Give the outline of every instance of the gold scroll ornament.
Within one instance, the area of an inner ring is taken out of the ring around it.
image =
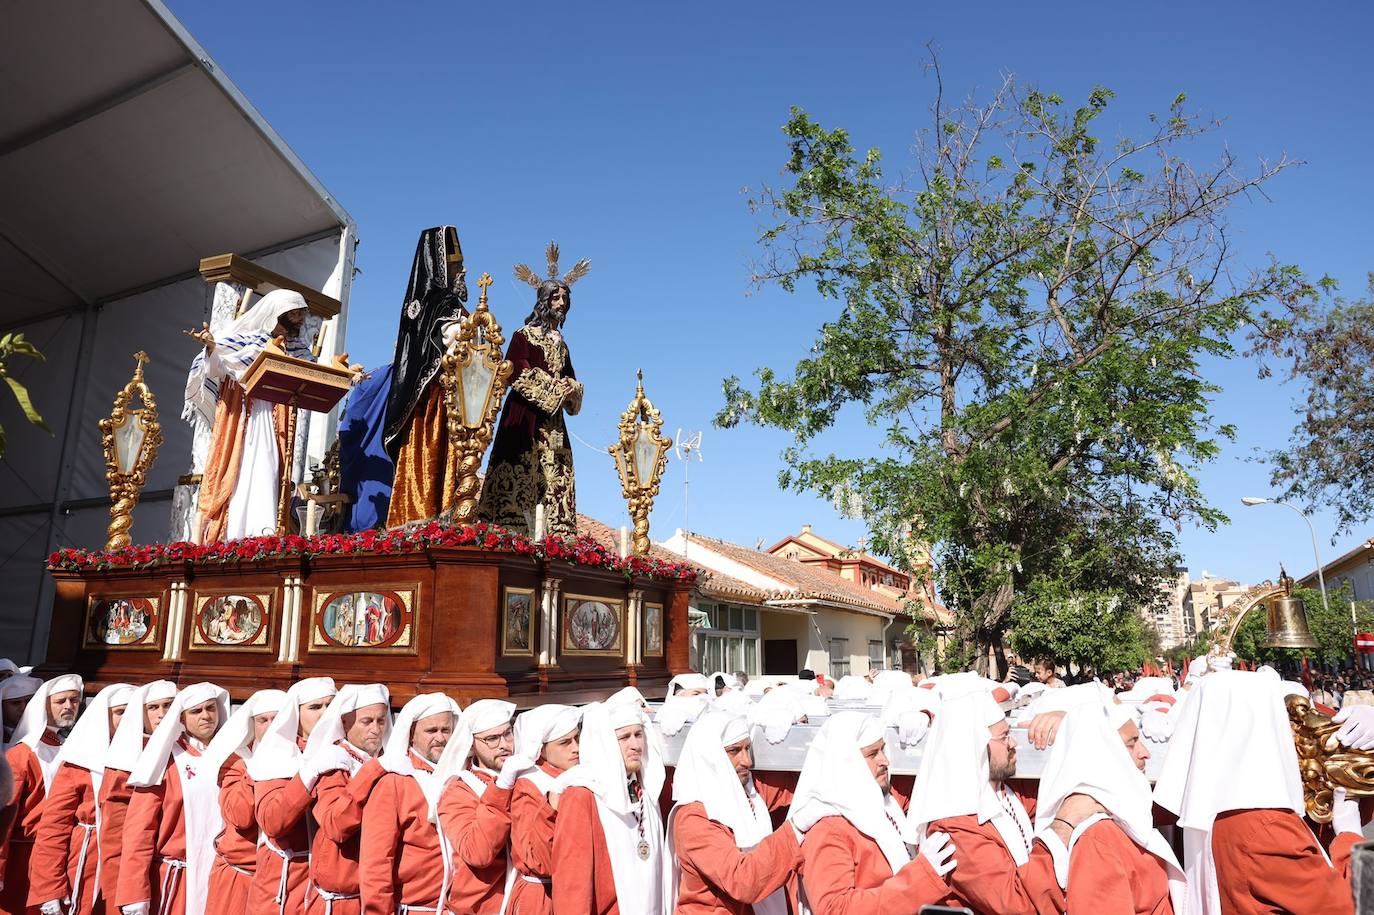
[[[1287,697],[1286,704],[1297,752],[1307,814],[1316,823],[1329,823],[1332,817],[1334,788],[1344,788],[1349,798],[1374,797],[1374,752],[1352,750],[1339,743],[1334,735],[1342,726],[1316,711],[1307,697],[1299,695]]]

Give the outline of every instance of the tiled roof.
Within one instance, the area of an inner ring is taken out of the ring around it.
[[[681,555],[651,543],[650,555],[655,558],[670,562],[680,563],[685,561],[696,569],[698,574],[696,587],[703,595],[761,605],[768,599],[768,595],[762,590],[738,579],[686,560]],[[593,538],[612,551],[619,549],[619,534],[617,530],[589,516],[577,514],[577,533]]]
[[[818,534],[812,530],[785,536],[766,550],[770,553],[775,553],[780,547],[789,542],[795,542],[810,549],[802,538],[804,536],[810,536],[832,548],[834,558],[847,562],[852,561],[861,561],[885,570],[904,575],[908,574],[870,553],[851,547],[847,547]]]
[[[688,541],[696,543],[789,586],[768,593],[768,598],[775,601],[796,600],[821,600],[852,606],[858,609],[887,614],[906,614],[905,602],[807,565],[736,544],[694,533],[683,533]]]

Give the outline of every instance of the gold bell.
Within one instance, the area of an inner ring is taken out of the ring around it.
[[[1266,639],[1263,647],[1272,648],[1316,648],[1320,646],[1310,631],[1306,617],[1305,602],[1291,594],[1292,580],[1281,568],[1280,582],[1284,592],[1270,601],[1267,607]]]

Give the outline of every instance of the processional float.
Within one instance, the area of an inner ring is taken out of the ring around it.
[[[356,681],[362,662],[369,678],[386,681],[397,704],[419,692],[443,689],[461,700],[505,695],[520,703],[595,700],[629,684],[652,692],[689,667],[688,599],[696,573],[692,566],[648,557],[647,512],[664,465],[661,420],[639,385],[621,479],[635,524],[637,549],[627,557],[605,538],[510,533],[479,519],[479,472],[505,399],[514,395],[515,371],[502,352],[505,337],[488,300],[489,275],[482,275],[480,303],[447,344],[440,375],[448,436],[461,456],[453,516],[391,529],[313,536],[309,509],[298,533],[288,506],[293,495],[338,505],[338,482],[294,483],[292,454],[283,463],[275,535],[209,544],[183,542],[129,545],[129,517],[160,440],[152,393],[141,387],[143,356],[110,421],[106,437],[113,515],[107,551],[61,550],[49,562],[56,586],[47,668],[80,672],[93,687],[133,679],[213,680],[237,697],[313,675]],[[245,372],[242,385],[248,397],[321,412],[333,409],[354,379],[347,366],[294,359],[278,345],[268,347]],[[216,288],[215,312],[222,324],[243,312],[251,296],[287,287],[303,294],[314,320],[327,321],[341,307],[335,300],[236,254],[203,260],[201,275]],[[550,278],[563,286],[588,272],[585,260],[563,277],[556,276],[556,246],[550,245]],[[196,472],[179,480],[178,502],[195,507]],[[130,403],[141,392],[142,413]]]

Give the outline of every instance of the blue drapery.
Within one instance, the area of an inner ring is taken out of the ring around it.
[[[358,531],[385,525],[394,477],[394,465],[383,446],[383,430],[387,397],[391,386],[392,364],[387,364],[373,370],[369,376],[352,390],[346,402],[340,423],[339,439],[341,490],[354,498],[346,518],[345,531]]]

